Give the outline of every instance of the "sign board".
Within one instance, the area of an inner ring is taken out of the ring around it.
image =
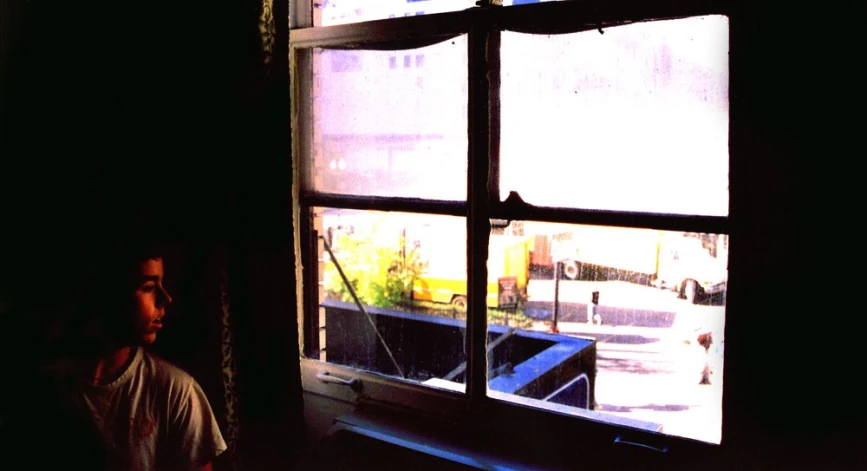
[[[517,307],[519,296],[517,285],[517,276],[498,277],[498,309],[516,309]]]

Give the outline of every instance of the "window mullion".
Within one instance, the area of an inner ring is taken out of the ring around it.
[[[470,295],[467,324],[467,348],[468,364],[466,380],[469,405],[474,409],[485,402],[487,397],[487,262],[490,228],[490,198],[492,189],[489,182],[491,176],[490,157],[495,147],[493,143],[498,125],[492,123],[491,105],[492,91],[496,92],[491,68],[499,62],[491,59],[499,55],[499,32],[492,29],[489,21],[481,18],[470,27],[468,46],[468,128],[469,136],[467,242],[467,288]]]
[[[489,31],[486,48],[486,68],[488,91],[488,150],[487,201],[495,206],[499,202],[500,192],[499,164],[500,160],[500,42],[501,34],[498,28],[492,27]],[[489,213],[488,220],[493,216]]]
[[[292,29],[313,27],[314,23],[313,12],[313,2],[308,0],[295,0],[290,1],[289,28]],[[263,3],[263,8],[270,8],[273,12],[273,0],[271,2]]]

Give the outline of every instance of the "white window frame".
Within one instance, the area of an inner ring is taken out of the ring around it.
[[[398,18],[327,27],[312,27],[312,8],[310,0],[290,1],[290,24],[289,43],[293,179],[292,192],[297,283],[298,317],[303,391],[353,407],[362,404],[376,404],[430,417],[484,423],[506,433],[522,434],[526,423],[543,424],[532,431],[539,443],[561,442],[568,437],[593,437],[601,443],[636,444],[649,450],[668,450],[666,457],[702,455],[707,459],[720,452],[731,429],[723,425],[723,445],[714,445],[678,437],[651,433],[613,422],[593,421],[488,396],[486,370],[487,318],[472,313],[486,311],[486,266],[484,258],[473,259],[469,254],[488,254],[488,234],[491,219],[528,220],[731,234],[733,217],[688,216],[609,211],[594,211],[558,208],[532,208],[500,202],[496,177],[488,179],[488,171],[496,172],[496,165],[488,165],[492,154],[491,142],[497,142],[495,94],[498,90],[476,72],[498,57],[482,57],[474,51],[498,50],[484,46],[499,44],[499,28],[514,30],[540,28],[573,32],[592,30],[635,22],[720,14],[733,21],[733,11],[726,1],[671,1],[636,2],[625,0],[555,2],[506,7],[486,7],[457,12]],[[304,263],[311,263],[303,247],[309,208],[324,206],[358,209],[408,210],[466,217],[467,224],[468,288],[470,295],[467,329],[467,388],[465,394],[439,390],[304,357],[305,313],[310,291],[305,286]],[[414,41],[446,37],[468,33],[469,64],[468,103],[469,122],[468,191],[466,203],[443,203],[400,198],[353,197],[305,191],[301,183],[305,158],[310,148],[311,125],[299,103],[304,96],[301,87],[308,86],[303,51],[316,47],[351,47],[405,44],[411,48]],[[341,378],[363,383],[363,394],[337,383]],[[489,185],[476,185],[477,181],[491,181]],[[731,171],[730,180],[738,177]]]

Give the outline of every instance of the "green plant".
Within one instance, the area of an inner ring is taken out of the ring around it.
[[[467,320],[467,313],[466,309],[457,308],[451,305],[427,301],[421,301],[408,300],[400,302],[400,305],[403,309],[418,313],[461,320]],[[512,311],[505,311],[493,308],[488,308],[487,312],[488,316],[488,323],[493,324],[507,325],[524,329],[531,329],[534,324],[534,320],[526,315],[522,308]]]
[[[403,236],[388,237],[389,231],[382,230],[376,223],[366,230],[357,230],[351,233],[341,233],[336,240],[334,256],[359,299],[364,305],[389,308],[397,308],[430,315],[466,320],[466,310],[444,304],[412,300],[411,294],[414,280],[428,268],[416,249],[407,247]],[[354,302],[350,291],[333,262],[325,263],[324,284],[327,298],[348,302]],[[510,313],[488,308],[488,322],[494,324],[505,324],[507,320],[509,325],[521,328],[532,328],[532,320],[524,314],[522,309]]]
[[[409,297],[415,279],[425,267],[416,250],[407,248],[402,237],[396,239],[376,237],[378,232],[375,226],[368,231],[341,235],[338,241],[339,251],[335,253],[335,259],[340,265],[347,279],[361,302],[366,305],[381,307],[396,307]],[[349,302],[354,301],[349,289],[333,263],[327,263],[325,269],[325,288],[328,297]]]
[[[508,312],[501,310],[488,308],[488,324],[496,324],[507,325],[524,329],[531,329],[533,325],[533,320],[524,314],[523,309]]]

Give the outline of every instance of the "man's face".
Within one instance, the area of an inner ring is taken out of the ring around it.
[[[165,315],[166,306],[173,300],[163,286],[164,269],[162,259],[157,258],[144,261],[135,266],[133,272],[135,287],[133,306],[133,328],[134,340],[141,344],[152,344],[156,339],[158,331],[163,327],[162,319]]]

